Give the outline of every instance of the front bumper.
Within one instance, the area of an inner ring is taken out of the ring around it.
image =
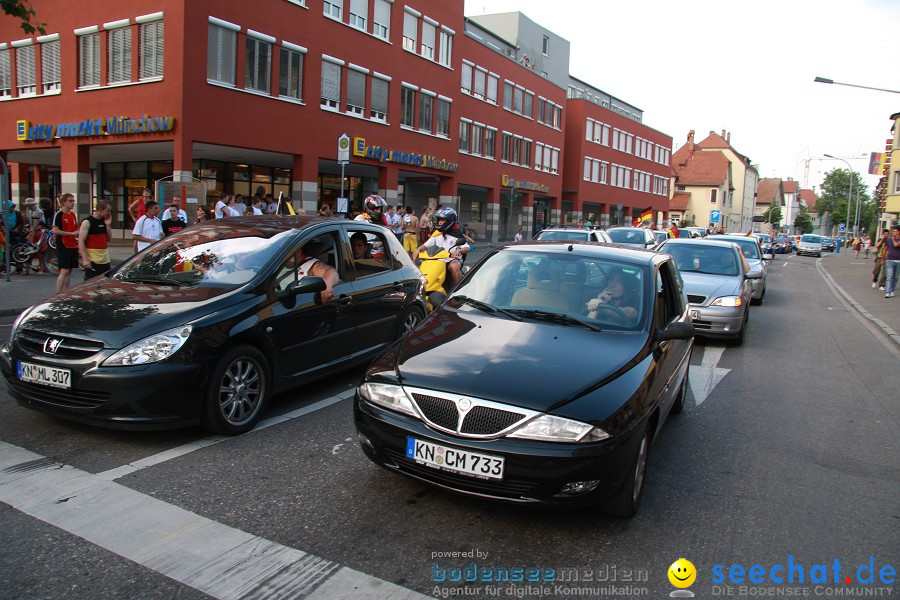
[[[454,492],[503,502],[571,506],[601,503],[617,492],[630,474],[630,467],[641,437],[629,434],[594,444],[562,444],[503,438],[491,440],[473,440],[448,435],[429,428],[422,421],[375,406],[362,399],[357,392],[354,403],[354,419],[360,443],[364,452],[373,462],[393,472]],[[407,436],[436,444],[505,458],[503,480],[486,480],[435,469],[406,457]],[[597,480],[596,486],[581,494],[569,494],[560,492],[567,483]],[[635,426],[630,433],[641,429]]]
[[[822,247],[805,247],[801,246],[797,248],[797,255],[808,255],[812,256],[821,257],[823,249]]]
[[[692,321],[697,334],[706,337],[734,337],[739,335],[744,323],[744,307],[722,307],[702,306],[691,304],[690,308],[692,316]],[[700,315],[695,317],[695,311]]]

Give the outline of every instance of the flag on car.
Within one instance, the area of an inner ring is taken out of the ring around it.
[[[646,224],[650,221],[652,221],[653,215],[652,207],[640,212],[640,216],[634,220],[633,225],[636,226],[642,226]]]
[[[291,215],[291,216],[296,214],[289,200],[285,199],[283,196],[283,192],[280,192],[276,214],[283,215]]]

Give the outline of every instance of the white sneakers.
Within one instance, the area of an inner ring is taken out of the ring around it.
[[[895,296],[895,292],[889,292],[885,294],[885,298],[890,298]]]
[[[872,282],[872,288],[874,289],[876,286],[876,282]]]

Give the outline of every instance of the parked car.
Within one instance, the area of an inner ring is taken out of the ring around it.
[[[822,250],[825,251],[834,252],[836,247],[836,243],[834,238],[830,237],[822,237],[821,240],[822,246]]]
[[[751,272],[760,274],[760,278],[755,278],[751,280],[752,286],[751,303],[755,304],[762,304],[766,291],[766,284],[768,263],[763,254],[760,240],[754,236],[738,235],[719,235],[712,238],[706,238],[711,240],[730,241],[737,244],[750,267]]]
[[[736,244],[729,241],[720,241],[720,235],[709,239],[700,240],[679,238],[667,240],[658,250],[672,256],[681,274],[690,306],[693,323],[698,335],[713,338],[726,338],[738,345],[742,344],[746,334],[752,291],[752,280],[762,276],[757,272],[752,272],[749,265]]]
[[[813,234],[803,234],[800,238],[796,248],[796,252],[798,256],[803,255],[812,255],[820,258],[822,256],[823,246],[821,239],[821,236]]]
[[[613,243],[605,231],[598,229],[587,229],[569,228],[565,228],[547,228],[534,235],[534,240],[580,241],[590,241],[608,243]]]
[[[172,428],[199,424],[218,434],[237,434],[253,428],[271,395],[371,358],[386,345],[412,329],[426,315],[421,275],[397,240],[384,227],[347,220],[306,217],[259,216],[215,220],[191,226],[147,248],[104,277],[96,277],[25,311],[13,324],[10,340],[0,350],[0,367],[14,398],[23,406],[68,419],[117,428]],[[327,284],[322,277],[297,277],[301,247],[304,256],[317,258],[335,268],[339,277],[330,300],[321,296]],[[384,257],[354,260],[349,237],[358,231],[387,251]]]
[[[655,237],[650,229],[639,227],[632,227],[625,226],[621,227],[611,227],[606,232],[614,243],[627,245],[645,249],[654,247],[656,243]]]
[[[638,511],[649,450],[668,414],[683,409],[693,334],[681,281],[669,255],[598,244],[533,244],[497,247],[465,277],[453,295],[408,336],[372,363],[355,395],[354,416],[361,448],[371,460],[391,471],[454,492],[515,503],[568,505],[601,503],[611,513],[629,517]],[[614,279],[629,295],[633,313],[611,303],[591,314],[587,305]]]

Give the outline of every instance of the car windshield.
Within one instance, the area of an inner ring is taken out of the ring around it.
[[[821,243],[821,239],[819,236],[815,235],[804,235],[800,238],[802,242],[815,243]]]
[[[571,241],[587,240],[589,236],[588,230],[569,230],[559,231],[545,230],[540,233],[537,238],[539,240],[573,240]]]
[[[130,259],[120,267],[113,277],[118,280],[175,285],[187,285],[202,284],[220,286],[238,286],[249,282],[293,236],[293,230],[263,227],[240,231],[201,225],[195,225],[173,235],[156,245]]]
[[[562,254],[530,250],[499,252],[488,257],[468,276],[448,301],[453,306],[453,298],[457,296],[468,298],[489,305],[495,309],[508,311],[527,320],[532,319],[551,321],[562,326],[581,326],[579,322],[587,323],[589,329],[598,328],[602,330],[637,331],[644,329],[648,313],[649,296],[646,292],[648,277],[648,268],[621,261],[569,252]],[[478,310],[461,301],[461,310]]]
[[[616,243],[640,245],[644,245],[645,241],[643,230],[625,229],[609,229],[607,232],[613,242]]]
[[[683,272],[694,272],[727,276],[736,276],[739,271],[736,253],[727,247],[698,244],[676,244],[668,243],[663,246],[662,251],[672,256],[678,269]]]
[[[743,239],[738,238],[729,240],[737,244],[741,249],[744,255],[748,259],[760,259],[759,243],[754,238],[751,237]]]
[[[761,241],[765,243],[769,243],[772,241],[772,237],[770,235],[764,234],[758,234],[757,236]]]

